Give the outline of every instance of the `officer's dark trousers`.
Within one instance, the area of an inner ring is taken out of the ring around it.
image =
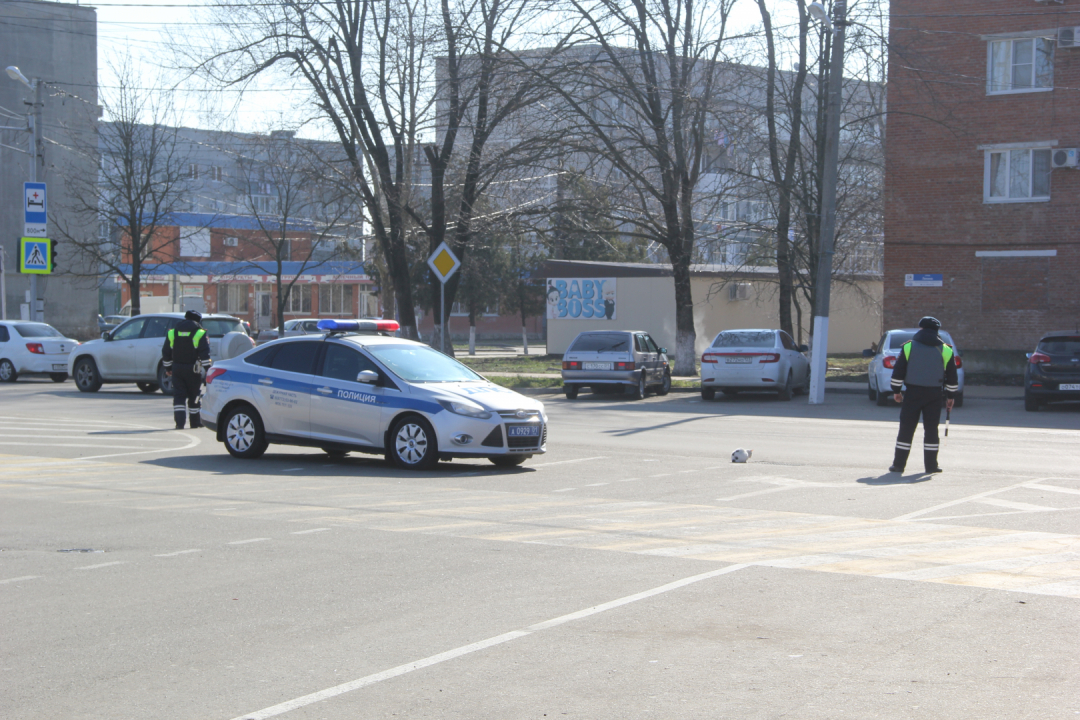
[[[201,405],[200,398],[202,379],[201,374],[194,372],[193,368],[174,365],[172,374],[174,401],[174,418],[177,429],[183,429],[185,425],[185,418],[190,416],[190,427],[195,428],[201,427],[200,412]]]
[[[930,471],[937,468],[937,458],[939,447],[938,429],[942,406],[942,389],[938,387],[908,386],[905,392],[900,415],[900,423],[895,452],[894,466],[900,469],[905,467],[910,452],[915,431],[921,415],[924,429],[924,465],[926,470]]]

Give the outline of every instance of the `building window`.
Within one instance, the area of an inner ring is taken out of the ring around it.
[[[359,317],[378,317],[379,313],[377,296],[369,292],[361,292],[359,296]]]
[[[452,303],[451,312],[451,316],[468,316],[468,308],[464,303],[458,302]],[[499,316],[498,302],[493,305],[484,306],[480,314],[483,316]]]
[[[262,215],[271,214],[276,212],[277,204],[275,197],[264,195],[251,195],[249,198],[249,204],[254,213]]]
[[[221,182],[225,179],[224,168],[221,166],[210,166],[206,169],[208,170],[209,179],[216,182]]]
[[[310,285],[294,285],[289,293],[288,301],[286,305],[286,314],[311,314],[312,289]]]
[[[1054,40],[1046,38],[1017,38],[990,42],[989,47],[987,92],[991,94],[997,93],[1024,92],[1052,88],[1053,80],[1053,62]]]
[[[1051,149],[1003,149],[996,151],[987,151],[985,169],[984,202],[1017,202],[1049,199],[1050,191]]]
[[[248,292],[247,285],[237,284],[218,284],[218,312],[226,313],[241,314],[248,312]]]
[[[188,178],[195,180],[199,179],[200,175],[199,170],[199,166],[196,164],[189,164],[188,174]]]
[[[319,286],[319,314],[353,315],[354,310],[354,286],[343,284],[325,284]]]

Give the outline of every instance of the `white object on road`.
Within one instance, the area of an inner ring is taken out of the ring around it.
[[[734,463],[745,463],[752,457],[752,450],[746,450],[742,448],[739,448],[732,452],[731,461]]]

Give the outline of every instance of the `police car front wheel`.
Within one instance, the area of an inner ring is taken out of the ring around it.
[[[395,423],[391,431],[388,452],[390,460],[400,468],[428,470],[434,468],[438,462],[438,447],[434,430],[426,420],[418,416],[406,416]]]
[[[241,406],[231,410],[224,424],[224,442],[228,451],[232,456],[243,459],[254,459],[259,457],[265,452],[267,445],[263,425],[257,412],[247,406]]]

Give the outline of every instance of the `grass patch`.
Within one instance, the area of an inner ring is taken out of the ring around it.
[[[861,354],[830,354],[827,358],[827,366],[826,379],[834,381],[868,383],[868,368],[871,358],[864,358]]]
[[[545,388],[562,388],[562,383],[561,378],[546,378],[494,375],[485,375],[486,379],[495,384],[512,389]]]
[[[538,373],[561,372],[562,355],[537,355],[506,357],[484,357],[462,354],[455,358],[472,369],[482,374],[506,372],[521,373]]]

